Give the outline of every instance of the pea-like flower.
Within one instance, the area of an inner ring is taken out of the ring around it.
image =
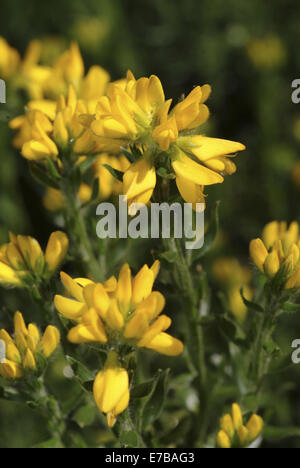
[[[162,294],[156,291],[152,291],[154,281],[159,270],[159,264],[158,260],[150,268],[145,264],[132,280],[130,268],[128,264],[123,265],[118,278],[112,277],[104,284],[95,283],[90,280],[80,278],[74,280],[65,273],[61,273],[62,281],[71,298],[59,295],[55,296],[55,305],[60,314],[79,323],[69,331],[68,338],[72,343],[80,343],[97,342],[110,345],[117,345],[126,343],[132,346],[147,348],[171,356],[175,356],[181,354],[183,350],[183,343],[165,332],[171,326],[171,319],[161,313],[165,305],[165,300]]]
[[[56,231],[51,234],[44,254],[37,240],[29,236],[25,236],[10,234],[10,242],[0,247],[0,284],[8,286],[12,286],[23,287],[31,284],[37,280],[46,279],[50,278],[62,263],[67,253],[69,242],[68,238],[64,232]]]
[[[14,337],[12,338],[4,329],[0,330],[0,375],[7,379],[19,379],[28,371],[35,371],[44,366],[42,364],[45,359],[49,358],[56,349],[60,341],[60,335],[59,330],[55,327],[49,324],[41,337],[38,327],[34,324],[30,323],[27,328],[22,315],[20,312],[16,312],[14,318]]]
[[[20,57],[18,51],[11,47],[3,37],[0,37],[0,75],[2,78],[7,79],[14,75],[18,67],[20,61]]]
[[[241,265],[238,260],[238,259],[230,257],[220,257],[214,262],[213,269],[214,277],[225,287],[231,312],[238,322],[242,323],[245,321],[247,314],[247,308],[243,301],[240,293],[240,289],[243,288],[243,293],[246,299],[251,300],[253,294],[250,285],[252,277],[250,269]]]
[[[153,75],[148,78],[136,79],[129,71],[124,85],[112,84],[108,87],[107,95],[100,98],[95,113],[86,121],[97,138],[99,147],[106,151],[120,152],[122,146],[129,148],[133,145],[144,148],[139,159],[134,157],[123,178],[123,192],[127,197],[129,203],[146,203],[150,200],[157,182],[157,169],[163,168],[168,177],[176,179],[177,188],[185,201],[194,204],[204,202],[203,186],[223,182],[223,175],[235,173],[236,167],[229,157],[239,151],[244,150],[245,146],[240,143],[214,138],[210,138],[200,134],[200,126],[206,122],[209,116],[209,111],[205,103],[210,94],[210,85],[196,86],[189,95],[170,110],[172,99],[166,100],[162,85],[158,77]]]
[[[97,374],[93,387],[94,398],[97,405],[101,412],[105,413],[107,418],[107,424],[111,427],[115,424],[117,416],[125,410],[128,406],[130,397],[129,388],[129,379],[127,371],[120,365],[117,353],[113,351],[109,353],[104,369]]]
[[[283,274],[285,278],[285,289],[300,288],[300,250],[299,227],[297,222],[292,222],[288,228],[286,222],[281,222],[273,221],[265,226],[262,234],[262,238],[253,239],[250,243],[250,256],[257,267],[270,278],[274,277],[280,270]]]
[[[221,448],[245,448],[258,438],[263,429],[264,423],[262,418],[256,414],[252,415],[245,426],[243,423],[243,418],[241,409],[238,404],[234,403],[232,406],[232,410],[231,414],[225,414],[220,421],[220,430],[217,436],[217,445]]]

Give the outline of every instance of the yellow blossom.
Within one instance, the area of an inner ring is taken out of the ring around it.
[[[236,402],[232,406],[232,410],[231,414],[225,414],[220,421],[220,429],[217,435],[217,446],[221,448],[245,448],[258,438],[262,431],[264,423],[261,417],[255,414],[251,416],[247,424],[243,426],[243,418],[240,406]]]
[[[281,269],[286,278],[285,283],[285,288],[287,289],[300,287],[300,248],[299,228],[298,223],[294,221],[289,226],[284,222],[273,221],[264,227],[262,235],[262,241],[260,238],[254,239],[250,242],[250,256],[257,267],[264,273],[271,278],[275,276]]]
[[[24,286],[29,282],[42,278],[47,278],[53,274],[63,261],[67,253],[69,240],[63,232],[58,231],[51,234],[48,243],[45,254],[45,256],[37,240],[29,236],[25,236],[10,234],[10,242],[0,247],[0,284],[19,287]]]
[[[42,337],[36,325],[31,323],[27,327],[20,312],[16,312],[14,318],[14,339],[3,329],[0,330],[0,342],[5,352],[5,356],[0,362],[0,375],[7,379],[17,379],[22,377],[25,371],[37,369],[40,356],[47,358],[51,356],[56,349],[60,341],[60,335],[59,331],[55,326],[48,325]]]
[[[0,37],[0,75],[4,80],[8,79],[15,74],[18,68],[20,62],[20,58],[18,52],[12,47],[11,47],[3,37]]]
[[[220,257],[214,262],[213,269],[213,274],[216,279],[225,286],[226,291],[228,298],[230,309],[235,318],[241,323],[245,321],[247,314],[247,308],[243,301],[240,292],[241,288],[243,288],[243,293],[246,299],[251,300],[252,296],[252,290],[249,285],[251,281],[252,277],[250,269],[241,265],[237,259],[229,257]]]
[[[107,423],[111,428],[115,423],[117,416],[125,410],[129,403],[130,394],[129,393],[129,380],[127,371],[119,364],[117,354],[112,351],[108,357],[104,369],[97,374],[93,388],[94,397],[97,405],[101,412],[105,413],[107,418]]]
[[[165,305],[165,300],[161,293],[152,290],[154,281],[158,271],[159,264],[157,260],[150,268],[145,264],[132,280],[131,271],[127,263],[122,267],[118,280],[113,277],[103,284],[95,283],[90,280],[80,278],[74,280],[64,273],[61,274],[62,281],[71,298],[59,295],[55,296],[55,305],[58,311],[67,318],[79,322],[76,326],[71,329],[68,336],[69,340],[74,343],[96,342],[112,344],[117,340],[139,347],[144,347],[171,356],[179,355],[184,350],[181,342],[165,332],[171,326],[171,319],[164,315],[160,315]]]

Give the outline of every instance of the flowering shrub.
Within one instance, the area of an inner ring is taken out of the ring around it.
[[[210,85],[196,86],[177,103],[167,98],[158,76],[136,78],[131,71],[117,81],[110,82],[110,76],[100,65],[92,66],[85,74],[84,63],[78,45],[74,42],[50,66],[39,63],[42,45],[39,41],[32,41],[23,57],[4,40],[0,39],[0,75],[6,78],[10,91],[23,90],[28,98],[23,108],[11,118],[9,125],[13,132],[12,144],[24,159],[33,178],[44,187],[43,204],[60,230],[52,233],[44,253],[38,241],[32,237],[9,233],[11,241],[0,246],[0,284],[5,288],[15,288],[15,294],[25,294],[35,312],[35,322],[26,326],[21,312],[14,313],[14,332],[9,335],[12,315],[7,320],[7,330],[0,330],[0,381],[4,399],[22,402],[32,401],[36,409],[47,418],[50,444],[61,446],[88,446],[87,435],[82,429],[99,420],[106,436],[92,446],[149,447],[174,446],[244,448],[262,443],[264,435],[264,404],[262,390],[278,350],[274,337],[279,317],[289,308],[297,307],[297,294],[300,283],[299,248],[299,228],[296,222],[288,225],[274,221],[265,227],[262,236],[249,242],[253,271],[231,258],[219,258],[213,263],[213,275],[223,290],[220,302],[222,310],[210,306],[209,283],[204,264],[219,233],[219,204],[212,208],[204,187],[221,183],[237,170],[232,158],[245,149],[245,144],[205,135],[210,113],[207,104],[211,91]],[[130,266],[131,252],[139,241],[132,239],[96,239],[95,206],[105,199],[117,204],[117,195],[124,195],[128,203],[128,216],[134,216],[137,202],[148,206],[153,202],[191,204],[196,214],[202,202],[209,213],[203,248],[192,251],[184,250],[185,240],[173,235],[158,240],[154,246],[144,238],[142,247],[148,258],[153,258],[152,267],[137,260]],[[63,364],[63,380],[70,381],[80,396],[64,406],[46,376],[57,363]],[[209,328],[221,330],[219,343],[216,335],[213,346],[207,338]],[[252,44],[248,51],[253,60],[258,45]],[[232,406],[232,414],[227,414],[217,421],[228,405]],[[211,415],[211,408],[221,408],[217,419]],[[155,353],[159,353],[159,370],[153,362]],[[42,338],[39,330],[47,323]],[[159,290],[152,291],[155,281]],[[226,390],[220,398],[220,388]]]

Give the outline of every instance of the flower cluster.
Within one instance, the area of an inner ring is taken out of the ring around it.
[[[22,315],[20,312],[16,312],[14,318],[14,339],[4,329],[0,330],[0,348],[1,352],[0,367],[0,375],[7,379],[19,379],[28,371],[33,371],[38,370],[41,360],[50,357],[57,347],[60,341],[60,335],[59,331],[55,326],[48,325],[42,338],[36,324],[30,323],[27,328]]]
[[[95,115],[91,115],[87,122],[103,150],[120,152],[120,148],[134,145],[142,148],[142,157],[136,160],[133,155],[132,163],[125,173],[123,180],[123,192],[127,196],[129,204],[134,202],[147,203],[150,199],[156,184],[156,170],[163,169],[168,176],[175,178],[178,189],[185,201],[192,203],[203,202],[203,186],[223,182],[223,174],[232,174],[236,169],[235,164],[227,157],[246,148],[240,143],[208,137],[199,134],[199,127],[209,118],[209,112],[205,103],[210,93],[210,85],[196,86],[189,95],[170,110],[172,99],[166,100],[162,86],[158,77],[142,78],[136,80],[132,73],[128,72],[125,84],[112,83],[108,87],[106,95],[101,97],[98,102]]]
[[[111,348],[126,344],[132,347],[141,347],[150,349],[169,356],[175,356],[181,354],[183,350],[183,343],[165,332],[171,326],[171,319],[161,313],[165,305],[165,300],[162,294],[152,290],[154,281],[158,273],[160,263],[156,261],[150,268],[145,264],[132,280],[130,268],[128,264],[123,265],[118,278],[112,277],[104,283],[95,283],[89,279],[81,278],[73,279],[65,273],[61,273],[62,282],[71,298],[59,295],[55,296],[55,305],[58,311],[65,317],[79,323],[68,332],[68,339],[73,343],[90,343],[94,342],[104,344]],[[106,406],[99,401],[101,383],[105,382],[106,369],[99,374],[104,378],[97,377],[95,384],[96,392],[94,392],[95,400],[104,413],[108,413]],[[114,358],[114,369],[118,367]],[[111,360],[107,367],[111,370]],[[123,370],[121,375],[125,375]]]
[[[253,414],[246,425],[243,425],[243,418],[241,410],[238,404],[232,404],[232,414],[225,414],[220,421],[220,430],[217,436],[217,445],[221,448],[244,448],[250,445],[254,441],[255,441],[262,432],[264,423],[261,417],[256,414]]]
[[[0,247],[0,284],[8,286],[16,286],[20,287],[32,284],[41,279],[47,279],[51,277],[62,263],[67,254],[69,242],[68,238],[64,232],[56,231],[51,234],[44,254],[38,241],[30,236],[25,236],[10,234],[10,242],[5,244]]]
[[[230,310],[236,319],[241,323],[245,321],[247,314],[247,308],[242,299],[240,292],[241,288],[243,288],[243,293],[246,299],[251,300],[252,296],[252,290],[250,286],[251,279],[251,271],[249,268],[242,266],[236,258],[226,257],[221,257],[214,262],[213,269],[213,273],[215,277],[220,283],[224,285],[227,293]]]
[[[24,58],[21,59],[18,52],[7,43],[5,39],[0,37],[0,72],[3,78],[12,80],[12,85],[17,88],[25,89],[30,98],[34,100],[56,100],[60,94],[66,95],[69,85],[73,85],[80,97],[87,100],[91,103],[97,100],[105,91],[110,78],[108,72],[99,66],[92,66],[85,76],[85,73],[83,60],[77,44],[72,42],[69,49],[56,57],[53,64],[42,65],[40,62],[45,46],[42,41],[34,40],[30,42],[25,52]]]
[[[292,222],[288,228],[286,222],[281,222],[273,221],[265,226],[262,234],[262,238],[253,239],[250,243],[250,254],[253,261],[258,268],[269,277],[274,277],[279,271],[282,272],[285,278],[285,289],[295,288],[300,286],[300,247],[299,226],[297,222]]]

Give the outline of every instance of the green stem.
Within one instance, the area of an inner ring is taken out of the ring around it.
[[[48,428],[50,433],[52,437],[56,439],[62,447],[64,447],[63,436],[65,432],[66,426],[65,419],[61,411],[59,404],[53,395],[50,395],[46,387],[43,377],[41,377],[35,381],[35,389],[31,392],[31,396],[47,420]]]
[[[187,341],[187,348],[189,357],[197,372],[197,375],[194,382],[197,389],[200,402],[199,409],[195,416],[195,420],[192,427],[191,435],[191,441],[193,445],[199,443],[203,445],[206,436],[208,417],[208,402],[207,379],[207,372],[205,360],[204,343],[203,329],[199,322],[198,311],[200,298],[195,287],[188,263],[188,259],[184,256],[181,245],[179,241],[173,238],[166,240],[167,247],[176,253],[174,278],[178,288],[182,291],[183,298],[187,307],[187,314],[189,333]]]
[[[93,249],[86,227],[86,221],[83,216],[78,199],[77,193],[77,189],[72,182],[71,178],[67,177],[61,180],[61,189],[66,199],[66,223],[68,232],[71,238],[73,238],[74,244],[78,250],[78,254],[85,266],[85,271],[87,275],[91,275],[95,281],[103,281],[105,273],[103,270],[103,262],[98,262]]]

